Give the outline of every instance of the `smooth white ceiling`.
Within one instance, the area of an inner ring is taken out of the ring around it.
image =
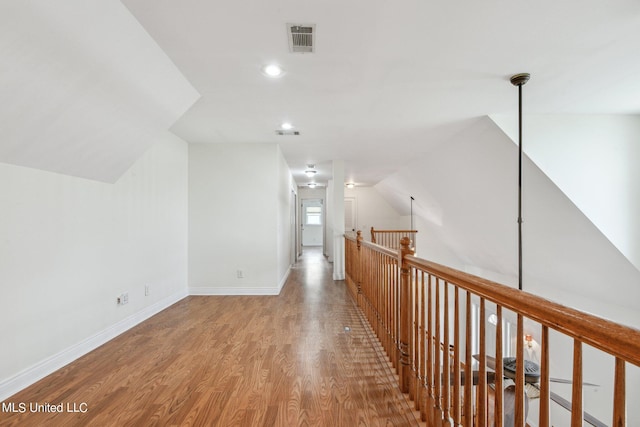
[[[0,1],[0,154],[0,161],[35,168],[113,183],[155,142],[162,138],[176,138],[166,131],[195,101],[199,95],[170,60],[119,1],[88,2],[81,0],[65,0],[60,2],[38,1]]]
[[[520,2],[501,0],[470,2],[359,0],[345,1],[331,0],[240,0],[231,2],[196,0],[126,0],[122,1],[203,97],[171,129],[190,143],[279,142],[298,183],[309,182],[302,172],[306,163],[314,163],[322,168],[321,180],[329,177],[331,159],[345,159],[346,179],[371,186],[407,163],[410,159],[448,140],[479,116],[516,111],[517,90],[507,80],[515,72],[531,72],[532,78],[526,87],[526,113],[640,113],[640,57],[637,53],[640,39],[640,2],[587,0]],[[303,55],[289,53],[285,28],[287,22],[317,24],[317,52]],[[259,68],[274,60],[287,70],[284,77],[272,81],[261,74]],[[274,131],[284,119],[293,122],[302,135],[298,137],[275,137]]]

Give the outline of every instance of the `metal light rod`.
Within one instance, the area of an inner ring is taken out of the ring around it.
[[[413,201],[415,200],[411,195],[410,197],[410,230],[413,230]]]
[[[527,83],[530,78],[530,73],[518,73],[520,74],[513,75],[510,80],[513,85],[518,86],[519,102],[518,120],[519,134],[519,151],[518,174],[518,282],[519,290],[523,290],[522,255],[522,175],[522,157],[523,153],[522,130],[522,86]]]

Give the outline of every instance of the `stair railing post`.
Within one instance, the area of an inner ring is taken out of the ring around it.
[[[399,298],[400,308],[400,332],[398,354],[398,360],[400,361],[399,384],[400,388],[403,393],[408,393],[410,384],[411,372],[411,365],[410,356],[412,353],[410,338],[411,315],[412,311],[410,306],[411,294],[410,269],[405,259],[406,255],[413,255],[414,251],[410,247],[410,239],[407,237],[403,237],[400,242],[401,246],[399,250],[399,254],[398,263],[400,267],[400,294]]]

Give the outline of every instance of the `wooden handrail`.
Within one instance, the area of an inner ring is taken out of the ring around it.
[[[609,354],[616,356],[630,363],[640,366],[640,330],[613,322],[609,320],[562,305],[530,293],[513,288],[413,256],[407,256],[406,261],[410,266],[427,271],[438,277],[499,305],[522,315],[552,329],[560,332]]]
[[[415,250],[415,237],[418,231],[416,230],[378,230],[371,226],[371,242],[395,249],[400,249],[400,240],[404,237],[410,238],[411,242],[410,246]]]
[[[484,321],[472,326],[471,298],[479,298],[480,319],[485,319],[487,304],[495,304],[497,323],[495,333],[495,368],[498,373],[503,368],[502,349],[504,309],[516,314],[516,360],[524,361],[524,337],[524,320],[537,322],[540,326],[539,427],[550,426],[550,401],[558,402],[557,396],[549,390],[549,329],[573,338],[572,406],[568,400],[563,406],[571,411],[572,426],[582,425],[583,419],[592,424],[597,421],[582,408],[583,350],[585,344],[615,357],[615,374],[612,380],[614,388],[612,422],[617,427],[626,425],[625,362],[640,366],[640,330],[571,308],[532,294],[416,257],[410,247],[410,238],[402,235],[400,248],[393,248],[362,240],[360,231],[356,237],[345,235],[347,260],[347,282],[350,289],[357,290],[356,300],[381,342],[398,374],[401,389],[408,393],[427,425],[448,424],[470,426],[492,424],[496,426],[525,425],[529,408],[525,393],[525,363],[515,363],[515,385],[502,392],[502,375],[495,376],[495,389],[488,389],[486,355],[493,349],[486,348],[486,326]],[[480,338],[478,382],[470,385],[463,382],[461,378],[470,378],[472,374],[471,336]],[[460,322],[461,311],[466,321]],[[453,378],[445,383],[441,378]]]

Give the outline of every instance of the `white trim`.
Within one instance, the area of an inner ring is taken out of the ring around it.
[[[188,295],[183,289],[151,305],[103,330],[64,350],[45,359],[9,378],[0,383],[0,401],[4,401],[11,396],[95,349],[137,325],[181,300]]]
[[[290,264],[287,270],[279,284],[278,294],[279,294],[286,283],[290,274],[292,267]]]
[[[280,289],[277,287],[232,287],[229,286],[225,287],[189,287],[189,295],[194,296],[249,296],[253,295],[257,296],[264,295],[279,295]]]
[[[254,296],[267,295],[279,295],[287,280],[291,271],[291,267],[290,265],[283,278],[280,282],[277,287],[240,287],[232,286],[189,287],[189,295],[196,296],[249,296],[256,295]]]

